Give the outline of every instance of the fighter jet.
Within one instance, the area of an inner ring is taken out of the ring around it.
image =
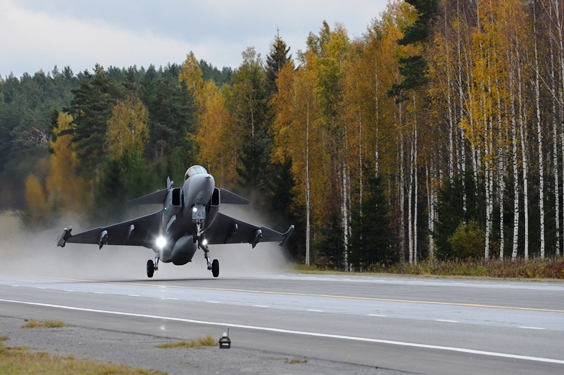
[[[265,227],[258,227],[218,212],[221,204],[229,204],[248,205],[249,201],[227,190],[215,186],[214,178],[203,166],[195,165],[187,170],[182,188],[175,188],[168,177],[166,188],[127,202],[128,205],[161,204],[162,209],[154,213],[119,223],[93,229],[73,235],[71,227],[64,229],[57,242],[57,246],[63,247],[68,243],[98,244],[100,250],[105,245],[121,245],[142,246],[153,250],[155,258],[147,261],[147,276],[151,278],[161,262],[167,263],[171,262],[175,265],[184,265],[191,261],[198,248],[203,250],[208,268],[214,277],[219,277],[219,263],[218,259],[210,260],[208,244],[250,243],[253,249],[259,242],[278,241],[280,246],[284,246],[294,229],[293,224],[284,234]]]

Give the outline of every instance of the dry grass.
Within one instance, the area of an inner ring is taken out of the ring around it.
[[[0,374],[23,375],[33,374],[54,375],[72,375],[76,374],[93,375],[166,375],[166,373],[153,370],[147,370],[109,363],[102,363],[87,359],[77,359],[72,356],[57,356],[42,352],[32,352],[22,347],[7,347],[0,343]]]
[[[218,341],[212,337],[208,335],[208,336],[199,338],[192,340],[173,343],[163,344],[155,347],[161,349],[178,348],[182,347],[191,348],[195,348],[207,346],[214,346],[218,345]]]
[[[290,364],[303,364],[309,362],[305,359],[290,359],[286,358],[284,362]]]
[[[59,321],[54,321],[50,320],[46,321],[38,321],[31,319],[30,320],[26,319],[26,323],[21,327],[24,328],[28,329],[39,328],[60,328],[69,327],[69,325]]]
[[[527,260],[519,258],[512,262],[509,258],[502,261],[498,259],[486,261],[484,260],[476,260],[464,261],[458,260],[446,261],[428,260],[422,261],[417,264],[401,263],[390,265],[383,265],[377,264],[364,271],[371,273],[379,273],[424,276],[450,276],[504,278],[529,279],[543,279],[564,280],[564,258],[531,259]],[[338,272],[335,270],[325,269],[312,266],[297,265],[296,269],[301,272],[310,273],[322,272],[326,271],[333,272]]]

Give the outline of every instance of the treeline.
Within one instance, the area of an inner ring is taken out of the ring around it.
[[[195,107],[193,95],[178,79],[182,66],[175,63],[162,68],[103,68],[97,65],[92,72],[85,71],[75,75],[68,66],[61,72],[56,68],[47,74],[41,71],[32,76],[25,74],[19,78],[12,75],[0,79],[0,176],[2,190],[0,197],[0,209],[26,210],[26,218],[30,224],[45,224],[51,214],[64,212],[74,199],[72,211],[78,214],[94,213],[87,218],[102,216],[115,202],[163,185],[167,175],[181,180],[186,166],[196,161],[196,146],[188,135],[195,131]],[[220,85],[231,80],[232,68],[218,69],[202,60],[200,64],[207,78]],[[82,181],[83,185],[75,186],[75,179]]]
[[[215,69],[190,53],[182,66],[171,65],[165,69],[96,69],[74,76],[69,70],[2,80],[0,119],[2,186],[15,175],[26,178],[28,222],[40,222],[55,210],[104,214],[120,202],[159,186],[169,174],[177,179],[189,164],[202,163],[216,178],[217,183],[249,196],[275,220],[297,224],[291,249],[299,261],[348,270],[369,270],[403,261],[414,263],[424,259],[477,259],[557,256],[562,255],[564,170],[564,9],[558,0],[411,0],[390,2],[380,19],[375,19],[362,37],[351,41],[344,26],[323,24],[318,33],[307,36],[307,49],[294,55],[278,34],[265,61],[251,47],[242,53],[243,62],[235,71]],[[50,122],[35,126],[33,120],[40,111]],[[39,99],[48,91],[48,100]]]

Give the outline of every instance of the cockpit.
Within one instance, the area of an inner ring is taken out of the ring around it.
[[[199,165],[194,165],[187,170],[185,174],[185,180],[186,180],[190,177],[199,174],[208,174],[207,170],[203,167]]]

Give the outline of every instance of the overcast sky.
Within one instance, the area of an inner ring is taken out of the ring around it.
[[[278,27],[282,38],[291,48],[291,54],[305,49],[305,42],[309,32],[318,33],[324,19],[332,28],[337,21],[344,25],[351,38],[360,37],[375,18],[379,18],[389,0],[199,0],[0,0],[0,75],[5,77],[12,73],[19,78],[24,72],[32,74],[40,70],[51,72],[55,65],[60,69],[69,65],[75,73],[92,68],[97,62],[103,66],[129,67],[133,65],[148,67],[151,63],[158,67],[173,63],[182,63],[189,52],[193,51],[198,59],[203,59],[217,67],[237,67],[242,63],[241,52],[252,45],[265,59]]]

